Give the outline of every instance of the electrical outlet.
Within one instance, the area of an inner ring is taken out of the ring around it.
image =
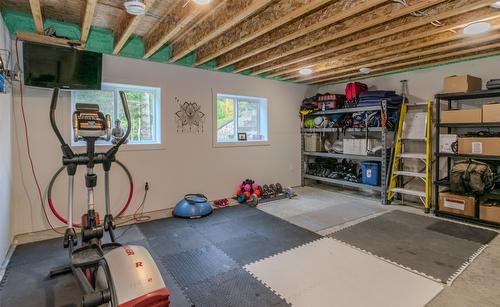
[[[148,181],[147,182],[146,180],[145,185],[144,187],[146,191],[148,191],[150,187],[150,185]]]

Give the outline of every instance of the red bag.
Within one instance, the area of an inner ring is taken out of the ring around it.
[[[358,82],[347,83],[345,91],[347,100],[351,101],[356,100],[358,99],[360,94],[368,91],[368,87],[366,84]]]

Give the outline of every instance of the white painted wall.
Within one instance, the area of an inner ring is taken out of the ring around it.
[[[0,92],[0,264],[2,263],[10,245],[12,237],[11,224],[11,189],[12,161],[11,157],[12,149],[12,131],[11,127],[12,109],[12,97],[10,93],[4,94]],[[9,35],[2,18],[0,16],[0,49],[10,49],[11,43]],[[1,53],[4,60],[5,53]]]
[[[429,99],[433,100],[435,94],[442,92],[443,86],[443,79],[448,76],[468,74],[482,78],[483,82],[483,88],[486,89],[485,84],[489,79],[500,79],[500,56],[497,56],[464,62],[412,71],[383,76],[370,78],[359,81],[366,83],[370,88],[374,88],[382,90],[396,90],[399,94],[401,87],[400,80],[408,80],[410,97],[410,101],[426,101]],[[330,85],[320,87],[319,91],[324,92],[343,93],[345,89],[345,82],[340,84]]]
[[[111,56],[103,56],[103,82],[161,87],[164,148],[153,150],[126,150],[119,153],[117,157],[130,168],[137,186],[133,204],[133,210],[141,200],[145,181],[150,181],[150,191],[146,205],[146,211],[170,208],[187,193],[205,193],[210,200],[231,196],[239,182],[247,178],[251,178],[262,184],[279,182],[286,186],[300,185],[300,122],[297,114],[299,105],[305,96],[313,94],[312,88],[304,86],[237,75],[155,63]],[[212,144],[212,91],[245,95],[267,97],[269,105],[269,146],[214,148]],[[25,88],[25,102],[35,166],[41,185],[45,189],[52,175],[61,165],[61,155],[57,141],[50,128],[48,115],[51,91],[46,89]],[[26,156],[19,110],[15,109],[15,133],[13,195],[16,234],[46,229],[48,225],[44,221]],[[205,117],[205,131],[201,134],[177,134],[174,113],[179,109],[174,97],[201,104]],[[125,176],[118,169],[113,173],[111,191],[113,207],[116,212],[125,199],[128,189]],[[70,101],[69,93],[63,93],[59,101],[58,118],[65,136],[69,137]],[[76,205],[75,216],[80,216],[85,207],[86,196],[83,180],[83,169],[79,169],[76,182]],[[66,177],[62,175],[56,184],[54,197],[58,207],[65,215]],[[99,179],[97,199],[100,211],[103,212],[103,176],[98,172]],[[13,99],[19,100],[18,90]],[[53,220],[56,226],[63,225]]]

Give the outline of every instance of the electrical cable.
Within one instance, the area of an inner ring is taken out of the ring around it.
[[[149,185],[150,184],[146,183],[145,188],[144,195],[142,200],[139,206],[136,210],[131,218],[127,220],[117,223],[117,226],[125,224],[134,221],[138,223],[141,222],[145,222],[151,220],[151,217],[147,215],[144,215],[144,212],[145,204],[149,189]],[[135,224],[130,224],[121,234],[116,237],[116,241],[117,240],[127,233],[134,225]]]
[[[31,150],[29,138],[28,129],[25,111],[24,106],[23,87],[23,83],[20,77],[19,81],[20,97],[20,105],[23,122],[24,128],[26,145],[28,158],[30,165],[32,176],[34,180],[37,190],[38,196],[45,218],[51,229],[55,232],[59,234],[63,234],[63,233],[55,229],[52,224],[49,218],[45,208],[44,201],[41,189],[35,169],[33,160],[31,154]],[[16,58],[18,64],[19,62],[18,38],[16,38]]]

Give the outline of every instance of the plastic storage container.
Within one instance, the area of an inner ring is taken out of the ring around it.
[[[379,186],[381,182],[381,168],[380,163],[374,162],[363,162],[361,163],[362,175],[362,183],[375,186]]]
[[[325,151],[322,139],[321,138],[320,134],[316,133],[312,133],[308,134],[304,134],[304,150],[307,152],[323,152]]]

